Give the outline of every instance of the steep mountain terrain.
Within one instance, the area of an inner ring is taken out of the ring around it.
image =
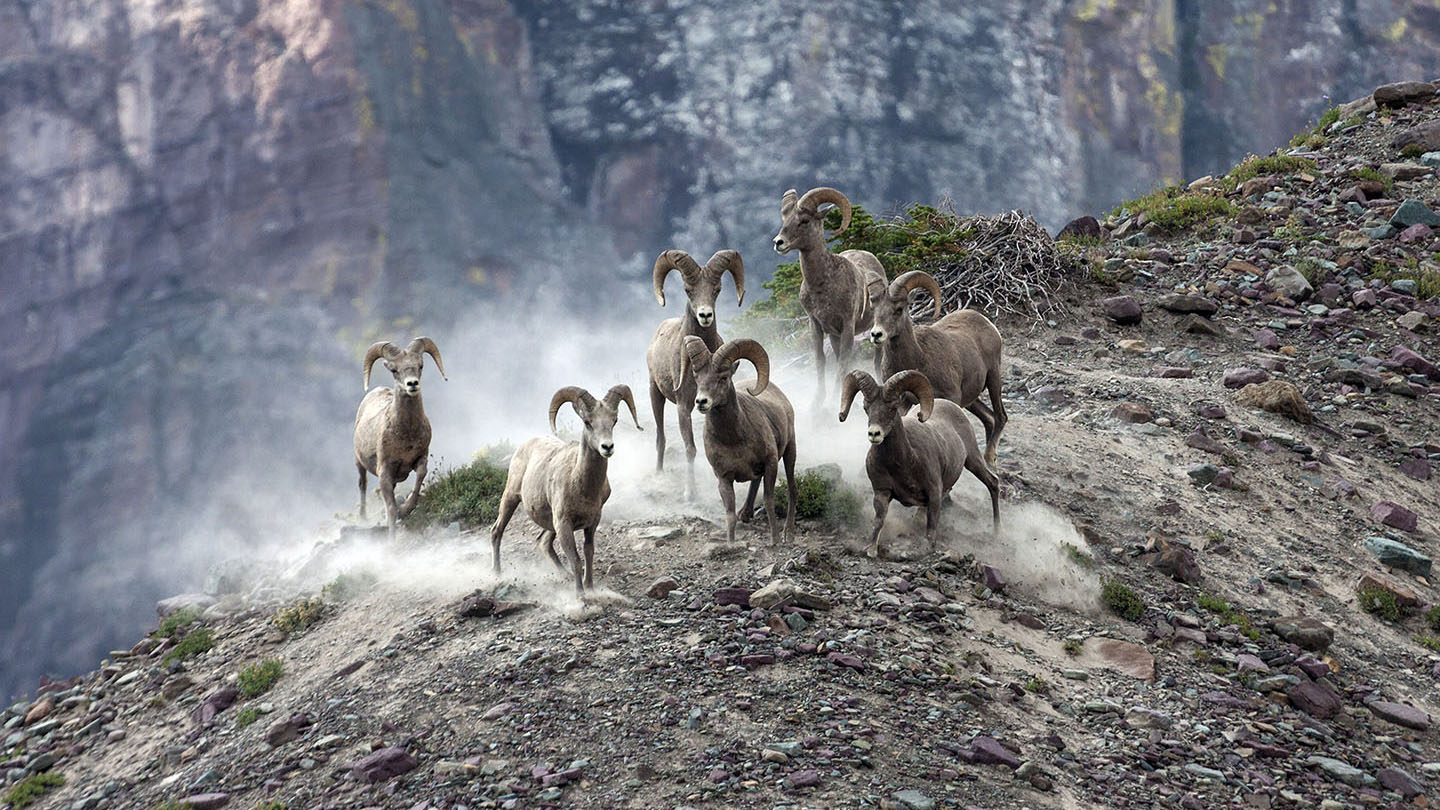
[[[0,1],[0,187],[6,191],[0,252],[0,459],[0,560],[0,692],[15,693],[39,674],[72,670],[141,626],[151,597],[228,549],[254,547],[281,516],[324,517],[347,492],[346,429],[353,404],[353,361],[368,340],[424,332],[489,369],[492,342],[460,343],[497,310],[581,309],[587,320],[610,324],[649,302],[638,280],[658,250],[738,248],[754,262],[767,253],[778,195],[788,186],[832,182],[873,208],[950,196],[962,210],[1027,209],[1050,225],[1145,190],[1158,180],[1197,176],[1273,146],[1335,99],[1430,66],[1440,29],[1432,3],[1029,0],[965,5],[864,0],[846,3],[603,2],[220,0],[177,3]]]
[[[725,543],[713,494],[685,504],[677,472],[650,471],[650,435],[618,429],[613,499],[599,537],[599,592],[584,605],[530,544],[523,518],[510,528],[503,575],[492,574],[484,527],[445,526],[392,543],[343,519],[319,530],[314,547],[213,571],[205,590],[162,602],[160,630],[82,676],[50,683],[6,710],[0,762],[13,793],[40,807],[746,808],[1429,807],[1440,765],[1433,720],[1440,669],[1440,613],[1431,579],[1436,538],[1440,327],[1440,105],[1435,84],[1392,85],[1330,114],[1283,152],[1128,203],[1100,220],[1077,220],[1061,247],[1081,267],[1049,323],[1003,318],[1009,424],[1000,448],[1003,525],[992,538],[980,486],[966,479],[956,490],[940,549],[925,547],[921,520],[892,509],[885,559],[864,558],[862,526],[805,521],[797,541],[774,548],[759,524]],[[799,416],[801,468],[836,462],[843,488],[862,483],[863,429],[836,423],[828,406]],[[810,371],[776,345],[774,381],[802,403]]]

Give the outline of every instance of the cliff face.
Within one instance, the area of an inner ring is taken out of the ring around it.
[[[147,620],[151,596],[177,587],[209,559],[240,552],[274,527],[255,515],[292,514],[271,500],[349,505],[348,424],[354,403],[354,361],[366,341],[424,330],[441,342],[475,302],[634,281],[658,249],[738,247],[763,274],[780,192],[789,186],[837,185],[871,208],[950,196],[960,210],[1025,207],[1052,225],[1167,180],[1218,170],[1248,151],[1266,152],[1326,107],[1390,78],[1425,76],[1440,36],[1440,15],[1430,3],[1327,0],[1310,3],[1013,0],[954,9],[952,4],[857,0],[848,4],[456,0],[171,0],[0,0],[0,436],[0,518],[0,661],[0,692],[20,689],[40,673],[76,670]],[[176,539],[200,536],[193,557],[175,558]]]

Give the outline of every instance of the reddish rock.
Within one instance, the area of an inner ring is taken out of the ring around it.
[[[1377,780],[1387,790],[1400,794],[1407,800],[1423,794],[1426,787],[1400,768],[1385,768],[1376,773]]]
[[[1322,652],[1332,644],[1334,639],[1334,631],[1321,620],[1308,616],[1286,616],[1273,619],[1270,624],[1271,628],[1281,639],[1307,650]]]
[[[56,703],[52,697],[47,696],[35,703],[26,714],[23,722],[26,727],[30,726],[43,720],[53,712]]]
[[[1407,347],[1397,346],[1392,351],[1390,358],[1392,362],[1400,367],[1426,376],[1433,380],[1440,380],[1440,370],[1422,356]]]
[[[1420,731],[1428,730],[1431,723],[1431,717],[1424,711],[1410,705],[1384,701],[1372,701],[1366,704],[1375,716],[1395,724]]]
[[[1138,302],[1132,296],[1118,296],[1101,300],[1100,306],[1105,315],[1119,325],[1135,325],[1140,323],[1142,319],[1142,311]]]
[[[199,707],[195,710],[194,717],[201,725],[207,727],[213,725],[215,716],[230,706],[238,699],[239,689],[233,686],[226,686],[209,695]]]
[[[1261,328],[1254,331],[1253,338],[1259,347],[1271,351],[1277,350],[1281,346],[1278,336],[1271,330],[1267,328]]]
[[[227,793],[213,792],[192,795],[184,799],[180,804],[190,810],[217,810],[228,804],[231,796]]]
[[[831,652],[827,654],[827,659],[835,664],[857,670],[863,671],[866,667],[864,661],[853,655],[849,655],[837,652]]]
[[[748,588],[736,587],[721,587],[714,592],[714,599],[717,605],[738,605],[742,607],[748,607],[750,594],[754,591]]]
[[[1104,233],[1097,219],[1093,216],[1087,215],[1077,218],[1066,224],[1056,236],[1056,240],[1071,237],[1099,240],[1103,238]]]
[[[983,567],[983,577],[986,587],[996,593],[1003,592],[1006,587],[1007,583],[1000,571],[987,565]]]
[[[360,782],[374,783],[385,781],[413,770],[419,765],[418,761],[402,748],[393,746],[379,749],[349,765],[350,771]]]
[[[268,730],[266,736],[266,742],[272,746],[279,746],[299,738],[308,729],[314,724],[306,714],[297,714],[287,719],[276,722]]]
[[[1262,370],[1242,367],[1226,370],[1222,379],[1222,383],[1226,388],[1238,389],[1248,385],[1262,383],[1270,380],[1270,374]]]
[[[792,773],[786,777],[786,781],[793,787],[811,787],[819,784],[821,780],[818,771],[811,769],[806,769]]]
[[[1187,367],[1165,366],[1158,366],[1153,368],[1151,373],[1153,377],[1168,379],[1186,379],[1193,378],[1194,374],[1193,370]]]
[[[1407,532],[1414,532],[1417,526],[1417,515],[1411,510],[1389,501],[1382,501],[1375,504],[1371,507],[1372,517],[1383,525],[1398,529]]]
[[[1431,467],[1427,458],[1411,457],[1401,462],[1398,469],[1407,476],[1419,481],[1427,481],[1431,476]]]
[[[1416,224],[1406,228],[1399,233],[1397,238],[1402,243],[1408,244],[1428,240],[1432,238],[1434,234],[1433,230],[1430,226],[1423,224]]]
[[[1158,302],[1158,306],[1168,311],[1180,314],[1188,314],[1193,313],[1206,317],[1210,317],[1219,311],[1219,305],[1209,298],[1201,295],[1181,294],[1173,294],[1162,297]]]
[[[1416,81],[1403,81],[1380,86],[1373,91],[1372,98],[1377,106],[1400,107],[1405,105],[1435,99],[1436,86],[1428,82]]]
[[[1408,587],[1386,576],[1372,572],[1367,572],[1361,576],[1356,586],[1356,593],[1369,590],[1378,590],[1386,592],[1393,596],[1397,605],[1403,610],[1408,611],[1417,608],[1421,602],[1418,595]]]
[[[1367,310],[1375,307],[1378,303],[1378,297],[1376,291],[1368,288],[1364,288],[1353,292],[1351,296],[1352,303],[1356,309]]]
[[[1194,583],[1200,581],[1202,575],[1193,551],[1182,546],[1173,546],[1157,553],[1142,555],[1141,560],[1155,569],[1177,581],[1187,583]]]
[[[1146,423],[1154,421],[1154,415],[1150,408],[1140,403],[1128,402],[1123,402],[1116,405],[1111,412],[1111,417],[1119,421],[1134,424]]]
[[[1187,446],[1218,456],[1224,456],[1228,451],[1225,445],[1207,434],[1203,428],[1198,428],[1187,436],[1185,442]]]
[[[979,764],[996,765],[1004,766],[1013,770],[1018,769],[1022,764],[1020,760],[998,741],[988,736],[978,736],[972,740],[969,756],[972,761]]]
[[[1338,713],[1342,707],[1341,699],[1333,692],[1317,681],[1305,680],[1291,687],[1286,693],[1290,703],[1296,708],[1319,719],[1328,719]]]

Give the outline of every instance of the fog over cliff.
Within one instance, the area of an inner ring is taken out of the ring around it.
[[[384,0],[0,0],[0,484],[0,693],[32,692],[37,676],[78,673],[146,629],[157,597],[197,587],[210,563],[305,538],[313,524],[355,508],[349,429],[360,394],[358,359],[370,341],[428,334],[439,342],[454,382],[425,377],[439,456],[463,463],[477,442],[514,421],[487,419],[485,408],[541,409],[560,368],[594,387],[643,369],[644,342],[659,317],[646,281],[653,256],[670,246],[705,255],[727,246],[745,255],[753,301],[775,261],[769,247],[783,190],[833,184],[873,210],[950,197],[959,211],[1030,210],[1052,229],[1156,185],[1223,169],[1248,152],[1267,152],[1324,110],[1390,79],[1434,78],[1440,11],[1432,1],[1020,0],[964,4],[886,0],[703,3],[684,0]],[[574,338],[594,327],[611,345]],[[493,387],[502,371],[518,389]]]

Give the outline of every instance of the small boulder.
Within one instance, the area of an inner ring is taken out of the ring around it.
[[[1375,504],[1371,507],[1372,517],[1384,525],[1407,532],[1414,532],[1417,526],[1418,517],[1413,511],[1389,501],[1382,501]]]
[[[1289,702],[1296,708],[1318,719],[1327,719],[1339,713],[1342,707],[1342,702],[1336,694],[1320,682],[1311,680],[1305,680],[1290,687],[1286,692]]]
[[[179,805],[190,810],[217,810],[227,805],[231,799],[230,794],[219,792],[196,794],[186,797]]]
[[[1077,238],[1099,240],[1103,238],[1104,233],[1098,220],[1094,216],[1086,215],[1072,220],[1063,227],[1057,235],[1056,239]]]
[[[1404,346],[1397,346],[1391,351],[1390,361],[1401,368],[1424,375],[1433,380],[1440,380],[1440,369],[1415,351]]]
[[[1402,150],[1406,147],[1415,144],[1424,152],[1440,150],[1440,121],[1433,120],[1402,131],[1391,138],[1391,146],[1397,150]]]
[[[1440,226],[1440,216],[1433,212],[1421,201],[1413,198],[1405,200],[1391,217],[1389,223],[1395,228],[1401,230],[1417,224],[1421,224],[1433,227]]]
[[[1397,237],[1398,241],[1403,244],[1408,244],[1429,241],[1434,235],[1434,231],[1431,226],[1423,224],[1417,224],[1405,228],[1401,230]]]
[[[1265,276],[1267,285],[1272,289],[1277,290],[1287,297],[1295,301],[1303,301],[1313,294],[1313,288],[1309,281],[1293,267],[1286,265],[1281,265],[1272,268]]]
[[[1221,383],[1227,388],[1239,389],[1248,385],[1262,383],[1271,379],[1269,373],[1264,370],[1243,367],[1225,370]]]
[[[1150,408],[1141,403],[1123,402],[1116,405],[1112,410],[1110,416],[1119,421],[1132,424],[1140,424],[1154,421],[1155,417]]]
[[[1316,419],[1296,386],[1288,382],[1279,380],[1270,380],[1266,382],[1247,384],[1236,394],[1236,400],[1245,405],[1281,415],[1303,424],[1312,424]]]
[[[418,768],[419,762],[402,748],[392,746],[379,749],[349,765],[350,772],[359,782],[374,783],[385,781]]]
[[[1362,593],[1368,591],[1377,591],[1388,593],[1402,612],[1412,611],[1419,606],[1420,600],[1417,594],[1407,586],[1378,573],[1368,572],[1361,576],[1356,586],[1357,593]]]
[[[1142,319],[1142,311],[1138,302],[1131,295],[1113,297],[1102,300],[1099,305],[1106,316],[1119,325],[1138,325]]]
[[[671,591],[675,590],[679,585],[674,578],[667,576],[662,576],[653,581],[647,589],[647,595],[656,599],[663,599],[667,598]]]
[[[1380,783],[1385,789],[1402,795],[1407,801],[1426,792],[1425,786],[1419,782],[1407,772],[1399,768],[1384,768],[1377,772],[1376,777]]]
[[[813,610],[828,610],[831,606],[830,602],[824,598],[802,591],[791,579],[781,578],[772,581],[749,595],[748,603],[751,607],[768,610],[784,604],[794,605]]]
[[[1271,629],[1285,641],[1314,652],[1324,652],[1334,641],[1334,630],[1320,620],[1309,616],[1286,616],[1276,618],[1270,622]]]
[[[1372,536],[1365,539],[1365,547],[1372,552],[1382,564],[1421,576],[1429,577],[1432,567],[1432,560],[1426,555],[1404,544],[1386,537]]]
[[[1382,85],[1374,90],[1372,97],[1376,105],[1380,107],[1400,107],[1410,104],[1433,99],[1436,92],[1436,86],[1428,82],[1412,81],[1405,81]]]
[[[1420,731],[1427,731],[1431,724],[1431,718],[1427,712],[1410,705],[1392,702],[1375,700],[1366,704],[1375,716],[1395,724]]]
[[[998,765],[1014,770],[1020,767],[1021,761],[1003,745],[994,738],[982,735],[975,737],[972,741],[969,753],[971,760],[979,764]]]
[[[1206,317],[1210,317],[1219,311],[1219,305],[1209,298],[1201,295],[1183,294],[1171,294],[1161,298],[1158,303],[1160,307],[1168,311],[1179,314],[1196,314]]]

